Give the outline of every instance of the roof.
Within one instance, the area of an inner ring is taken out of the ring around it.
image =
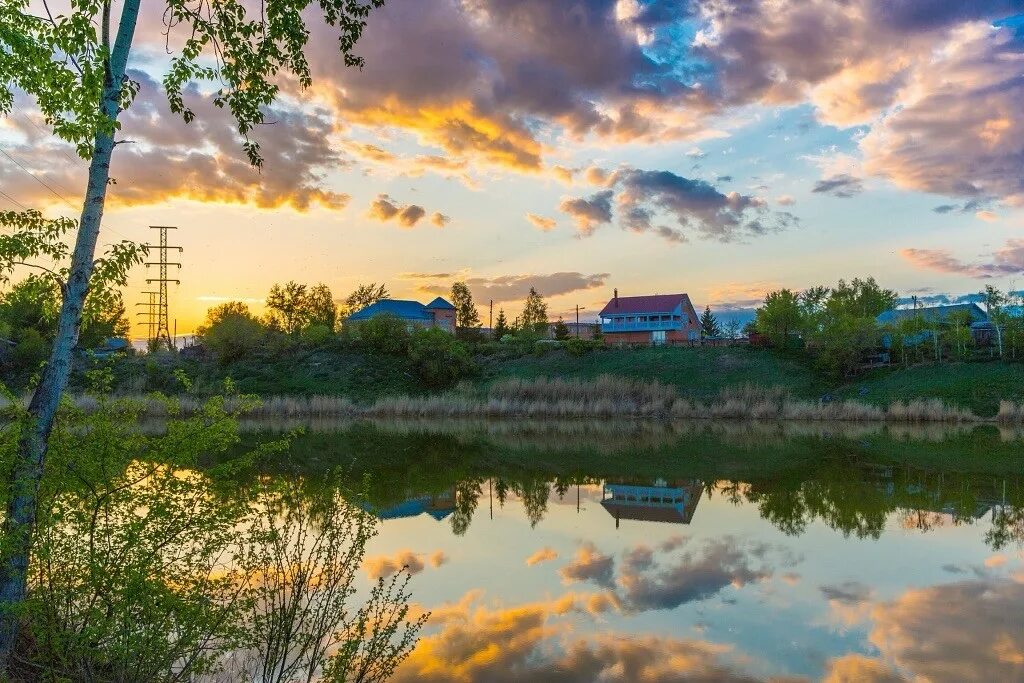
[[[429,309],[438,309],[453,310],[456,308],[454,306],[442,297],[439,296],[425,306]]]
[[[892,323],[919,316],[927,320],[946,321],[952,313],[959,311],[967,311],[971,316],[973,321],[986,321],[988,317],[984,310],[976,303],[963,303],[957,304],[935,306],[912,309],[894,309],[883,312],[875,319],[882,324]]]
[[[352,314],[348,319],[356,321],[369,319],[381,315],[392,315],[402,319],[411,320],[431,320],[433,316],[422,303],[415,301],[391,299],[383,299]]]
[[[673,311],[682,303],[684,308],[690,304],[688,294],[682,293],[680,294],[654,295],[623,297],[617,297],[610,300],[598,315],[657,313],[668,313]]]

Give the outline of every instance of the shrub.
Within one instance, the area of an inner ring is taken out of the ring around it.
[[[570,338],[565,341],[564,344],[565,349],[572,355],[578,357],[585,355],[588,352],[595,348],[595,344],[579,338]]]
[[[254,354],[261,346],[265,336],[265,328],[256,318],[247,313],[232,312],[225,315],[200,330],[200,340],[217,358],[224,365]]]
[[[475,373],[477,368],[466,347],[451,335],[438,329],[421,329],[415,331],[411,336],[409,355],[412,362],[414,372],[425,389],[443,389],[453,386],[463,379]]]
[[[313,324],[302,329],[300,335],[303,342],[312,346],[325,346],[334,339],[334,334],[331,328],[325,325],[319,324]]]
[[[355,347],[367,351],[391,355],[403,355],[409,350],[410,334],[407,325],[403,320],[391,315],[380,315],[366,320],[346,325],[347,335]]]

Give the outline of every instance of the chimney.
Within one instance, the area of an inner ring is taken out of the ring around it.
[[[618,306],[618,291],[616,287],[614,290],[613,303],[613,305],[616,309]]]

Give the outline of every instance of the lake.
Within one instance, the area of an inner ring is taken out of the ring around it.
[[[416,607],[433,613],[417,647],[396,676],[401,681],[453,681],[900,680],[1024,680],[1024,448],[1019,434],[989,426],[972,428],[754,424],[534,423],[312,423],[293,443],[287,465],[267,473],[316,479],[331,471],[367,489],[361,505],[382,520],[361,572],[365,581],[409,565]],[[246,442],[269,438],[298,424],[250,424]]]

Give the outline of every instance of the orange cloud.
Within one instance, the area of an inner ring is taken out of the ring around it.
[[[552,560],[557,559],[558,553],[554,550],[548,547],[544,547],[534,553],[525,560],[526,565],[530,566]]]
[[[400,666],[393,679],[399,683],[499,681],[547,680],[557,675],[560,680],[599,680],[614,683],[684,679],[729,680],[750,680],[732,668],[724,659],[732,653],[731,647],[705,641],[644,636],[625,638],[609,635],[573,639],[571,624],[559,619],[579,609],[580,598],[571,593],[551,601],[524,604],[509,608],[472,607],[472,602],[480,597],[474,593],[472,599],[435,609],[432,613],[443,615],[440,622],[431,617],[431,624],[444,624],[440,632],[422,638],[407,660]]]
[[[527,220],[535,226],[539,230],[543,232],[548,232],[555,228],[558,223],[553,219],[531,213],[527,213],[526,216]]]

